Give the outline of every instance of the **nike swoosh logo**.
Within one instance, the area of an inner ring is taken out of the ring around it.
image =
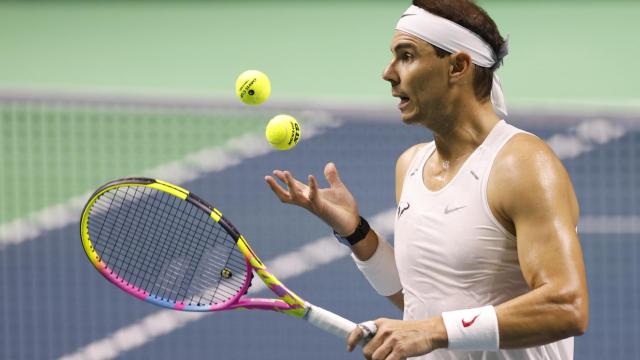
[[[408,16],[414,16],[417,14],[404,14],[400,17],[402,18]]]
[[[449,214],[456,211],[460,210],[466,207],[467,206],[463,206],[452,208],[450,209],[448,204],[444,211],[444,214]]]
[[[468,327],[472,325],[476,320],[479,316],[481,314],[477,314],[472,320],[468,321],[468,322],[463,319],[462,318],[462,323],[463,327],[467,328]]]

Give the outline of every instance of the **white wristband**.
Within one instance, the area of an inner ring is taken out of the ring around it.
[[[402,285],[400,281],[394,255],[394,251],[390,244],[378,234],[378,245],[376,250],[372,256],[366,261],[362,261],[352,254],[352,256],[357,266],[371,285],[380,295],[389,296],[394,294],[402,290]]]
[[[448,348],[452,350],[483,351],[498,351],[499,347],[499,333],[497,316],[493,306],[484,306],[484,307],[462,310],[447,312],[443,312],[442,314],[448,337]]]

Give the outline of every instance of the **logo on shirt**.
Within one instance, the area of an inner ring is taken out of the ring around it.
[[[407,202],[401,202],[398,207],[397,216],[399,218],[401,217],[404,212],[410,208],[410,204]]]
[[[468,327],[472,325],[474,325],[473,324],[479,316],[481,314],[478,314],[469,321],[465,321],[463,317],[462,322],[463,327],[467,328]]]
[[[447,205],[444,210],[444,214],[447,215],[451,213],[462,209],[468,207],[465,205],[466,206],[461,206],[450,208],[449,205]]]

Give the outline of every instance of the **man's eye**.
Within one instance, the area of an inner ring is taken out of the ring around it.
[[[405,60],[409,60],[413,58],[413,54],[409,53],[402,53],[401,55],[401,59]]]

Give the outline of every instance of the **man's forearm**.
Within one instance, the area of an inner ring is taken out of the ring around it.
[[[363,239],[351,247],[351,249],[356,258],[361,261],[366,261],[370,259],[376,251],[378,244],[378,239],[377,235],[372,228]]]
[[[498,319],[501,348],[519,348],[535,346],[554,342],[568,337],[582,335],[586,329],[588,321],[588,306],[586,298],[579,290],[555,288],[551,285],[544,285],[496,307]]]

